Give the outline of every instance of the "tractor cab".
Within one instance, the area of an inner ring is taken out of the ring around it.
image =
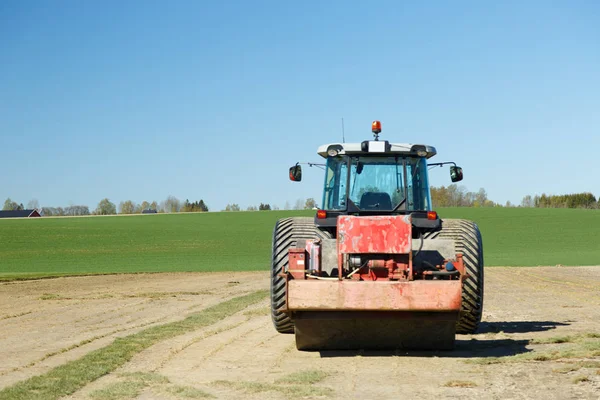
[[[336,226],[337,217],[341,215],[398,215],[411,214],[417,225],[427,230],[439,228],[439,220],[432,208],[428,176],[428,167],[439,166],[450,163],[428,164],[428,159],[436,155],[436,147],[420,144],[392,143],[380,140],[381,124],[378,120],[371,124],[375,139],[358,143],[333,143],[320,146],[317,151],[319,155],[326,159],[324,186],[322,202],[315,221],[320,226],[324,228]],[[462,169],[454,164],[450,169],[452,182],[462,181]],[[301,166],[298,164],[290,168],[290,180],[301,181]]]

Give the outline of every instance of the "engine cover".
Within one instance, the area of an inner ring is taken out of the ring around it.
[[[412,250],[412,223],[410,215],[402,216],[342,216],[338,217],[338,254],[409,254]]]

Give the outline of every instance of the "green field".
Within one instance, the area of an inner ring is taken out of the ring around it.
[[[297,215],[313,215],[313,211],[267,211],[259,212],[175,214],[102,217],[20,219],[0,220],[0,278],[14,278],[18,276],[50,276],[54,275],[135,272],[207,271],[236,271],[267,270],[269,266],[272,228],[278,218]],[[483,235],[486,266],[600,265],[600,210],[493,208],[449,208],[437,210],[442,217],[472,219],[478,223]]]

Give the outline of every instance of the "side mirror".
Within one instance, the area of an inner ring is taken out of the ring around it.
[[[302,170],[300,165],[296,163],[296,165],[290,168],[289,171],[289,177],[291,181],[297,181],[297,182],[301,181],[302,177]]]
[[[451,166],[450,169],[451,182],[457,182],[462,180],[463,179],[463,175],[462,168],[457,166]]]

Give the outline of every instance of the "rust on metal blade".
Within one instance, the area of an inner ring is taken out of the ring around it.
[[[460,310],[462,285],[461,281],[441,280],[406,281],[353,281],[289,280],[288,285],[288,310],[293,311],[345,310],[368,311],[431,311],[435,312],[456,311]]]
[[[362,254],[369,253],[392,254],[409,254],[412,250],[412,226],[410,216],[340,216],[337,223],[338,235],[338,252],[341,254]]]

